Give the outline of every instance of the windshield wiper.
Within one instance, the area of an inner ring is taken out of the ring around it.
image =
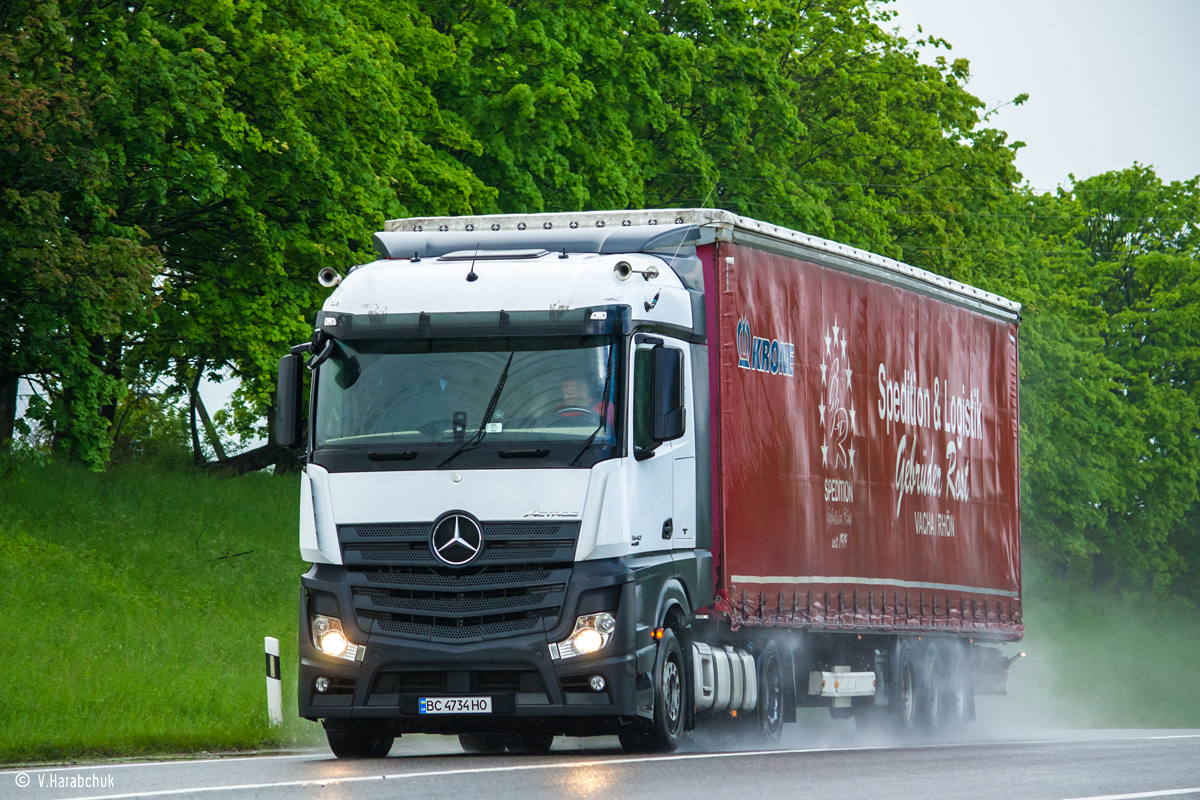
[[[602,394],[603,398],[600,414],[600,421],[597,427],[590,435],[576,452],[568,463],[570,467],[576,466],[578,461],[582,455],[592,444],[600,432],[606,427],[609,403],[609,393],[613,369],[613,363],[616,351],[616,345],[610,345],[609,358],[606,367],[606,378]]]
[[[484,415],[475,434],[471,438],[466,440],[443,458],[438,464],[436,468],[444,467],[460,454],[470,447],[476,446],[482,439],[486,433],[486,428],[494,413],[497,402],[505,384],[511,364],[516,352],[512,351],[490,399]]]

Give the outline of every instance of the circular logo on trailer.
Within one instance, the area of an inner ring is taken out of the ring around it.
[[[483,540],[481,527],[477,521],[473,518],[462,513],[455,512],[442,517],[433,527],[430,540],[431,549],[436,558],[450,566],[464,566],[476,558],[482,549]]]

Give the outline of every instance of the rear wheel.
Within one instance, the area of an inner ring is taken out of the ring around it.
[[[918,727],[918,659],[913,647],[907,642],[902,642],[897,646],[896,681],[892,694],[891,708],[898,728],[904,732],[911,732]]]
[[[335,756],[342,759],[382,758],[388,754],[393,745],[395,737],[378,723],[362,721],[347,722],[332,728],[326,728],[326,734],[329,745]]]
[[[465,752],[476,754],[491,754],[505,752],[506,744],[503,737],[497,734],[459,734],[460,745]]]
[[[659,642],[653,675],[653,683],[655,691],[653,719],[639,718],[618,734],[622,747],[628,752],[671,752],[677,749],[681,741],[684,724],[684,699],[686,695],[686,678],[681,647],[673,631],[668,627]]]
[[[918,664],[917,701],[917,713],[919,726],[926,731],[936,730],[942,719],[942,710],[943,680],[939,650],[933,643],[928,643],[921,652]]]
[[[960,732],[970,720],[973,690],[970,679],[970,672],[963,647],[957,643],[951,643],[944,650],[943,684],[940,727],[951,732]]]

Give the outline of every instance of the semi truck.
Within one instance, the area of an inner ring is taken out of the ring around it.
[[[809,706],[872,728],[954,732],[974,718],[975,695],[1007,692],[1008,644],[1022,638],[1017,302],[853,247],[716,209],[669,209],[417,218],[390,221],[373,237],[378,259],[341,273],[325,267],[318,278],[332,290],[315,320],[314,335],[280,361],[275,433],[278,443],[307,450],[300,488],[299,551],[311,567],[301,578],[298,687],[300,716],[321,722],[338,757],[381,757],[403,733],[455,734],[467,752],[546,751],[556,735],[615,735],[628,752],[671,751],[695,727],[729,726],[770,743]]]

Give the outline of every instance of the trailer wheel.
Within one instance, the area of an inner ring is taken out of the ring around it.
[[[777,647],[771,642],[759,660],[759,674],[762,678],[758,698],[758,728],[761,735],[770,743],[777,743],[781,738],[783,719],[784,694],[781,668]]]
[[[687,687],[682,653],[678,639],[670,628],[666,628],[659,643],[653,672],[654,700],[654,714],[651,720],[639,718],[618,734],[622,747],[628,752],[671,752],[677,749],[682,738],[685,714],[684,703]]]
[[[526,754],[543,754],[550,751],[555,737],[553,733],[522,733],[505,735],[502,739],[504,745],[511,753]]]
[[[973,691],[970,678],[970,672],[961,644],[953,643],[946,647],[944,653],[943,690],[942,694],[940,727],[951,732],[959,732],[965,727],[970,718]]]
[[[506,743],[499,734],[460,734],[458,738],[464,752],[475,754],[492,754],[505,752]]]
[[[393,745],[395,737],[378,724],[364,721],[344,723],[333,728],[326,728],[326,734],[329,745],[335,756],[341,759],[382,758],[387,756]]]
[[[943,676],[938,648],[930,642],[922,651],[918,662],[917,701],[918,722],[921,728],[931,731],[937,729],[942,719]]]
[[[896,683],[892,696],[892,703],[897,727],[904,732],[911,732],[917,727],[918,711],[918,666],[918,659],[913,647],[907,642],[901,642],[897,649]]]

